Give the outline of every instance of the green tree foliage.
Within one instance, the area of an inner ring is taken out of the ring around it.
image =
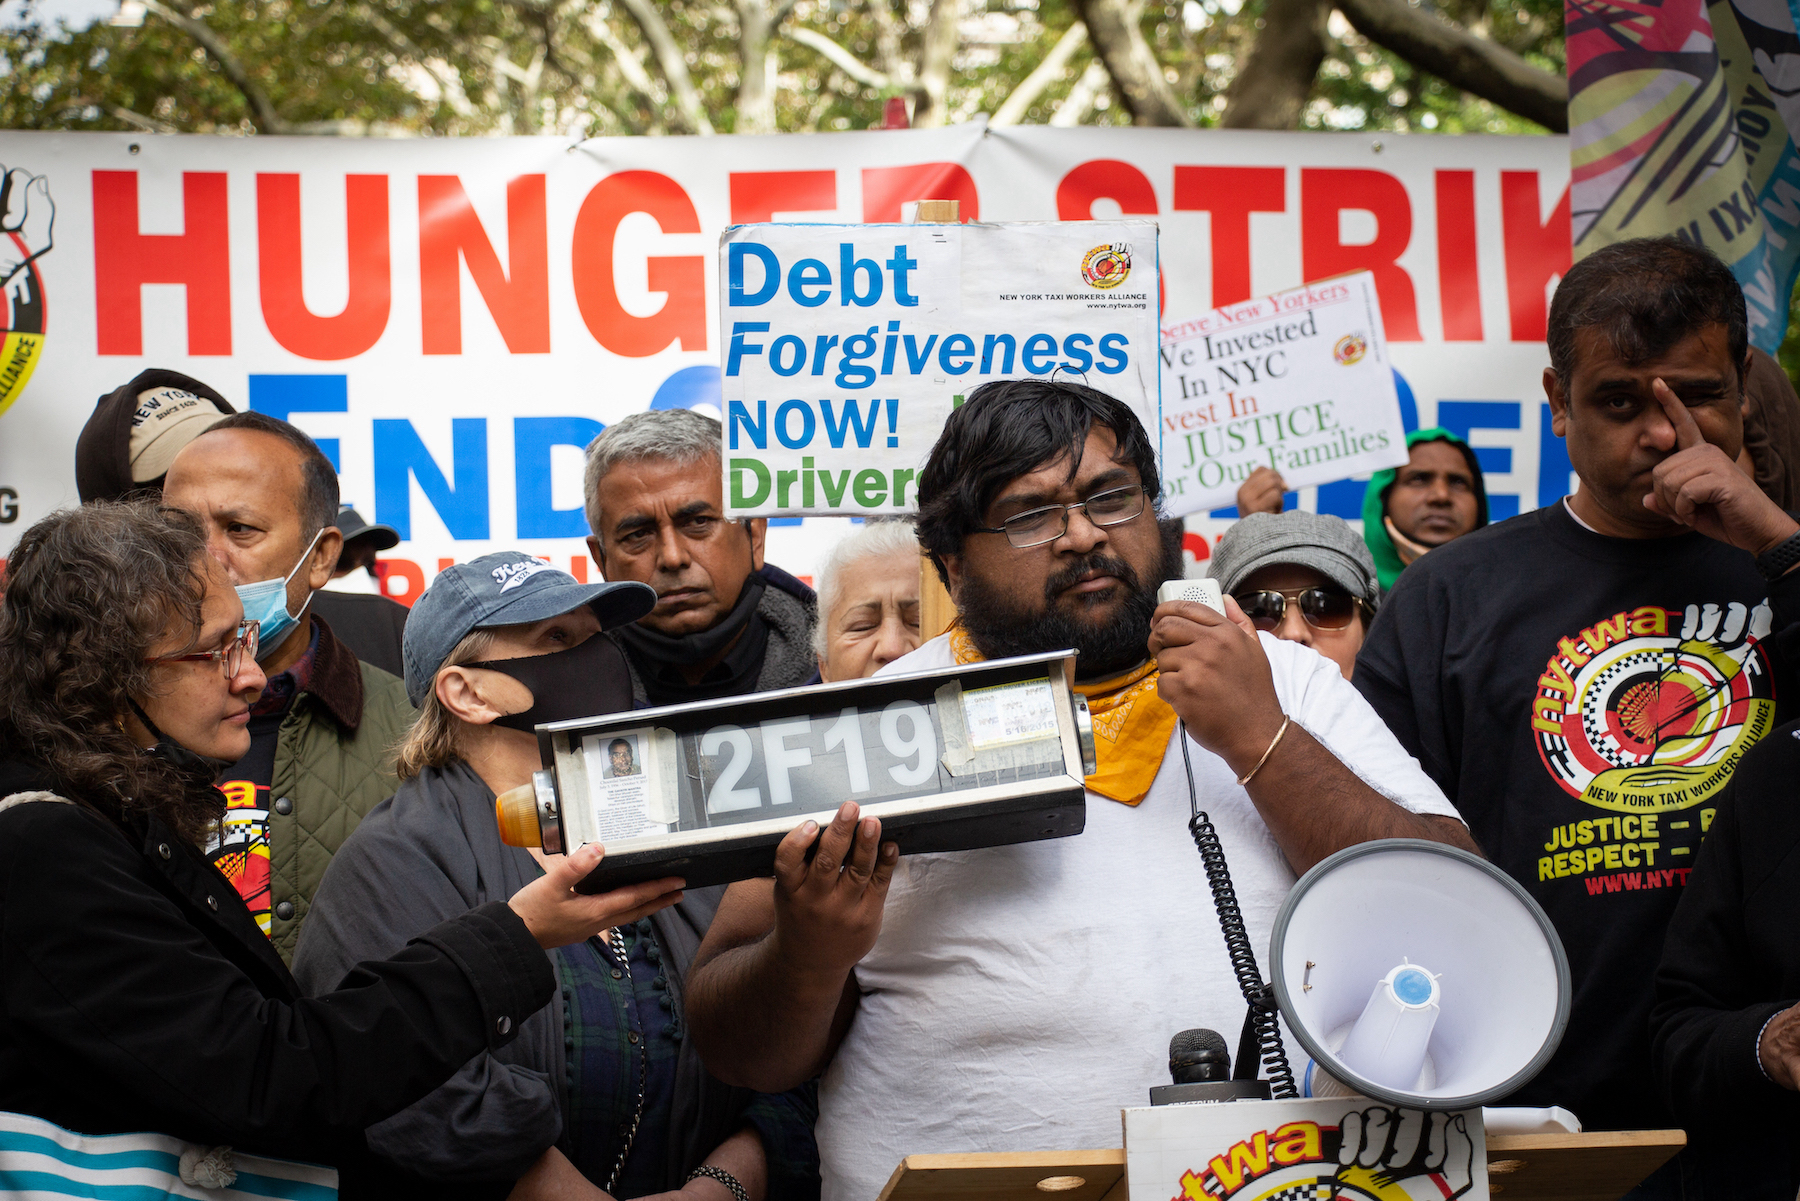
[[[997,112],[1078,21],[1068,0],[355,0],[126,0],[118,17],[75,30],[44,18],[29,0],[0,31],[0,125],[10,128],[428,135],[553,134],[568,136],[726,132],[758,128],[744,98],[765,63],[773,68],[773,128],[785,131],[860,129],[880,125],[891,96],[929,110],[935,68],[943,101],[929,122],[942,125]],[[1332,47],[1302,119],[1306,128],[1523,132],[1537,127],[1449,86],[1366,42],[1334,14]],[[1142,6],[1142,32],[1195,125],[1217,125],[1227,91],[1261,24],[1262,0],[1154,0]],[[1448,0],[1444,15],[1555,71],[1562,68],[1561,5],[1541,0]],[[1091,45],[1083,41],[1016,119],[1026,123],[1129,124]],[[951,53],[934,68],[930,39],[951,26]],[[758,15],[774,22],[765,45],[752,44]]]
[[[1539,125],[1468,94],[1371,43],[1349,27],[1340,14],[1333,13],[1329,24],[1334,43],[1319,73],[1302,125],[1308,129],[1518,134],[1545,132]],[[1566,70],[1563,35],[1563,5],[1557,0],[1451,0],[1434,8],[1452,22],[1513,51],[1533,64],[1561,76]]]

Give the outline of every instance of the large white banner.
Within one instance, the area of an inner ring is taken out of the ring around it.
[[[1545,415],[1540,385],[1547,292],[1570,261],[1565,139],[971,126],[943,130],[720,138],[381,140],[0,132],[0,166],[42,179],[0,223],[6,334],[0,371],[0,550],[29,522],[74,501],[73,444],[96,399],[153,365],[203,379],[237,403],[290,419],[316,437],[340,467],[344,499],[403,533],[391,587],[416,594],[445,563],[515,546],[586,574],[580,447],[607,423],[644,408],[719,404],[718,244],[726,226],[763,221],[893,222],[911,199],[959,199],[964,218],[997,221],[1151,218],[1160,223],[1163,313],[1178,317],[1354,271],[1373,271],[1403,407],[1413,421],[1466,434],[1483,461],[1496,520],[1566,492],[1570,469]],[[807,575],[849,518],[805,518],[770,529],[770,561]],[[1298,503],[1353,518],[1360,512],[1360,482],[1302,489]],[[1203,534],[1223,527],[1197,516],[1189,525]]]

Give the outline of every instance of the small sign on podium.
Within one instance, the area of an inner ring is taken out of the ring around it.
[[[1399,1108],[1361,1097],[1175,1105],[1126,1109],[1123,1114],[1129,1201],[1448,1201],[1453,1198],[1487,1201],[1489,1193],[1485,1135],[1481,1111],[1431,1112]]]

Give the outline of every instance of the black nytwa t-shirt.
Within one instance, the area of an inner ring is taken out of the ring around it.
[[[286,708],[273,713],[250,717],[251,748],[244,758],[222,773],[216,785],[225,795],[228,809],[219,827],[210,835],[205,854],[234,886],[266,935],[271,932],[271,896],[269,795],[280,728],[286,714]]]
[[[1800,572],[1769,585],[1748,553],[1697,533],[1647,540],[1615,539],[1584,529],[1559,502],[1469,535],[1423,556],[1405,571],[1375,620],[1357,662],[1354,683],[1462,813],[1480,847],[1541,903],[1562,937],[1573,974],[1574,1000],[1569,1025],[1555,1058],[1510,1103],[1567,1106],[1591,1129],[1654,1128],[1672,1124],[1652,1083],[1647,1021],[1663,935],[1726,781],[1747,749],[1793,713]]]

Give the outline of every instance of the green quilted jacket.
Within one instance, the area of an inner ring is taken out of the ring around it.
[[[315,616],[322,630],[307,685],[297,695],[279,729],[270,793],[271,941],[284,960],[290,963],[306,914],[332,856],[370,810],[397,790],[393,769],[395,750],[415,717],[401,679],[361,661]]]

